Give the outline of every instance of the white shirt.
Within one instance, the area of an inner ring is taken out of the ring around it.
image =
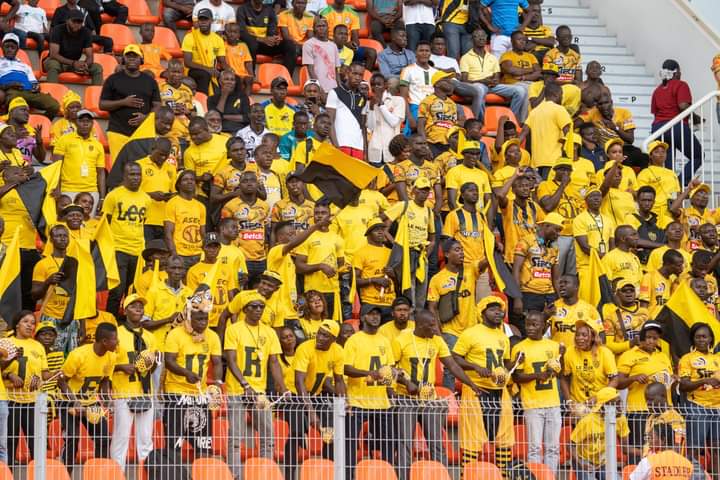
[[[305,9],[306,12],[311,13],[316,15],[319,11],[328,6],[327,0],[308,0],[307,5]],[[291,0],[287,0],[286,5],[286,9],[292,10],[293,6]]]
[[[224,31],[226,23],[227,24],[236,22],[236,12],[232,7],[223,1],[219,6],[214,5],[208,0],[202,0],[194,5],[192,16],[195,23],[197,20],[197,15],[200,10],[205,8],[210,9],[213,13],[213,20],[211,30],[216,33]]]
[[[42,33],[48,26],[48,22],[46,12],[41,7],[33,7],[23,3],[19,8],[16,15],[15,28],[27,32],[33,32]]]
[[[445,70],[452,69],[459,74],[460,70],[459,65],[456,59],[446,56],[442,56],[431,54],[430,60],[437,69],[441,70]]]
[[[409,90],[410,104],[419,105],[424,98],[434,93],[434,88],[431,83],[432,77],[438,70],[431,66],[426,70],[416,64],[412,64],[404,68],[401,73],[400,79],[409,82]]]
[[[389,92],[385,91],[383,95],[383,103],[368,111],[367,124],[368,130],[372,133],[368,145],[368,158],[371,163],[390,163],[393,158],[388,149],[390,141],[393,137],[401,133],[405,114],[406,107],[404,99],[399,96],[393,96]]]
[[[364,142],[363,131],[358,121],[351,111],[338,97],[334,89],[327,94],[326,107],[335,109],[335,120],[334,125],[336,137],[339,147],[349,147],[358,150],[364,150]],[[363,115],[367,115],[368,109],[368,104],[366,103],[362,111]]]
[[[245,144],[247,155],[247,161],[255,164],[254,153],[255,148],[261,144],[262,138],[270,131],[266,128],[259,134],[255,133],[249,124],[247,126],[239,130],[236,134],[236,136],[242,138]]]
[[[421,4],[414,5],[403,5],[403,20],[406,25],[413,24],[435,24],[435,20],[433,10],[432,8]]]

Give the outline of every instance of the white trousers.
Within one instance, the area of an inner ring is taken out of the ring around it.
[[[124,470],[126,462],[129,445],[130,436],[133,424],[135,424],[135,438],[138,460],[145,460],[153,449],[153,436],[154,414],[153,408],[141,413],[131,413],[126,399],[115,399],[113,403],[114,414],[113,431],[110,448],[110,455]]]

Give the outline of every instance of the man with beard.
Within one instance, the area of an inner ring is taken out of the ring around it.
[[[628,225],[620,225],[615,230],[614,237],[616,246],[603,257],[602,262],[606,269],[609,281],[614,281],[621,278],[639,284],[642,276],[642,267],[640,261],[634,252],[637,247],[638,237],[637,231],[632,227]]]

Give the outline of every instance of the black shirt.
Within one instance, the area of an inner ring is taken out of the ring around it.
[[[70,32],[64,23],[54,27],[51,31],[49,43],[54,43],[59,45],[59,53],[61,56],[71,60],[79,60],[83,54],[84,49],[91,47],[92,43],[92,33],[88,28],[82,27],[75,35]]]
[[[122,107],[109,113],[108,131],[119,133],[129,137],[137,128],[129,125],[128,121],[134,113],[142,113],[146,115],[150,113],[154,102],[160,102],[159,89],[157,83],[150,75],[142,73],[137,77],[131,77],[123,70],[109,76],[103,85],[100,99],[114,101],[123,99],[128,96],[135,95],[145,102],[142,108],[136,108]]]
[[[72,9],[66,4],[56,9],[51,22],[51,29],[58,25],[65,24],[67,20]],[[97,27],[84,8],[78,6],[77,10],[79,10],[83,13],[84,19],[84,26],[93,32],[97,31]]]
[[[240,129],[246,126],[249,122],[249,117],[250,105],[248,97],[244,94],[238,95],[237,92],[232,92],[227,98],[225,104],[224,111],[220,112],[223,118],[222,123],[222,131],[233,134],[233,135]],[[217,106],[220,100],[220,94],[218,93],[208,98],[207,103],[208,110],[218,110]],[[224,115],[239,115],[243,115],[245,121],[241,122],[226,120]]]
[[[250,1],[246,0],[245,3],[239,6],[236,13],[237,21],[241,28],[241,31],[245,32],[254,37],[262,38],[277,35],[277,17],[273,5],[263,5],[259,12],[254,9]]]

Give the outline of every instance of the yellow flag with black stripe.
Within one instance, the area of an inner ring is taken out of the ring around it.
[[[9,325],[13,318],[22,308],[21,265],[19,243],[19,227],[17,227],[9,244],[2,260],[0,267],[0,315],[5,322]]]
[[[97,316],[95,266],[88,241],[76,241],[69,244],[66,256],[60,269],[64,277],[60,285],[68,294],[69,300],[63,318],[63,322],[91,318]]]
[[[490,271],[493,276],[497,291],[502,292],[510,298],[521,298],[522,296],[519,286],[512,275],[511,271],[504,262],[502,254],[496,250],[496,240],[493,232],[489,226],[485,215],[483,215],[483,244]]]
[[[95,273],[95,282],[97,291],[111,290],[120,284],[120,279],[116,259],[115,245],[110,227],[107,221],[107,217],[103,215],[98,225],[93,239],[91,243],[91,250]]]
[[[600,312],[604,304],[613,302],[613,291],[606,268],[601,261],[597,249],[591,248],[589,267],[587,271],[583,271],[579,278],[580,281],[578,294],[579,298],[587,302],[596,307]]]

